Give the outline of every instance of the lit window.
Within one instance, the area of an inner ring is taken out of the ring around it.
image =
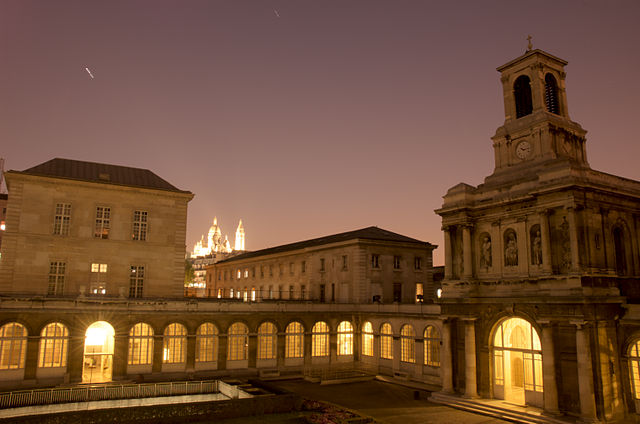
[[[329,356],[329,328],[326,323],[321,321],[315,324],[312,329],[312,356],[317,357]]]
[[[393,335],[391,326],[389,323],[385,323],[381,326],[380,335],[380,357],[384,359],[393,359]]]
[[[62,295],[64,291],[65,274],[66,266],[66,262],[53,261],[55,262],[50,262],[50,267],[48,279],[48,284],[47,295]]]
[[[631,383],[633,387],[634,397],[636,399],[640,399],[640,340],[634,342],[631,346],[629,353],[629,360],[631,376]]]
[[[339,324],[337,332],[337,355],[353,355],[353,327],[351,323],[347,321],[344,321]]]
[[[196,362],[217,362],[217,339],[218,331],[215,325],[211,323],[204,323],[199,326],[196,332],[196,356],[195,358]]]
[[[96,295],[102,295],[106,294],[106,278],[108,266],[107,264],[91,263],[91,270],[90,293]]]
[[[404,362],[415,363],[415,334],[412,325],[404,325],[401,329],[401,361]]]
[[[110,227],[110,207],[105,207],[98,206],[96,209],[96,213],[94,233],[94,238],[108,239]]]
[[[277,330],[274,324],[270,322],[263,322],[258,328],[257,342],[258,344],[258,359],[276,359],[276,352]]]
[[[14,322],[3,325],[0,329],[0,370],[17,369],[24,368],[26,353],[27,336],[28,336],[26,329],[23,325]]]
[[[372,254],[371,257],[371,267],[376,269],[380,267],[379,264],[379,254]]]
[[[244,278],[248,278],[249,274],[249,270],[247,269],[245,269],[244,272]]]
[[[164,363],[174,364],[183,363],[186,361],[187,338],[187,330],[183,325],[176,323],[171,323],[165,330],[164,335],[163,358]]]
[[[252,287],[251,290],[251,301],[256,301],[256,291],[255,287]]]
[[[53,235],[69,235],[70,224],[71,210],[71,204],[65,203],[57,203],[55,211]]]
[[[440,334],[438,330],[433,326],[427,326],[424,332],[424,364],[429,366],[440,367]]]
[[[154,331],[150,325],[141,322],[132,327],[129,333],[129,341],[128,364],[131,365],[148,365],[152,364],[153,359]]]
[[[234,289],[232,288],[230,288],[230,298],[233,298],[234,296]]]
[[[285,340],[285,358],[303,358],[303,344],[304,330],[302,324],[298,322],[292,322],[287,326],[285,331],[286,335]]]
[[[143,293],[143,288],[145,268],[144,266],[130,266],[130,283],[129,298],[138,298],[142,297]]]
[[[68,343],[69,335],[67,327],[60,323],[50,323],[42,330],[41,334],[39,354],[38,367],[45,368],[57,368],[66,367],[67,363]]]
[[[239,268],[237,271],[237,279],[240,279],[242,275],[241,271]]]
[[[422,303],[424,302],[423,283],[416,283],[416,302],[418,303]]]
[[[147,239],[148,219],[148,211],[134,211],[133,226],[133,232],[132,239],[135,240],[145,241]]]
[[[373,356],[373,344],[374,340],[373,329],[371,322],[365,322],[362,329],[362,354],[365,356]]]
[[[248,342],[248,329],[246,325],[237,321],[229,327],[228,334],[228,360],[247,360]]]
[[[396,269],[400,269],[401,267],[401,257],[399,256],[394,256],[393,259],[393,268]]]

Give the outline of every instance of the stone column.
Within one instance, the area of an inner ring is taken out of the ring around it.
[[[575,272],[579,271],[580,267],[579,260],[579,251],[575,212],[575,208],[571,207],[567,209],[568,220],[569,226],[569,230],[571,250],[571,271]]]
[[[217,362],[219,370],[223,370],[227,368],[226,364],[227,360],[228,352],[228,338],[227,334],[221,334],[217,336],[218,344],[218,358]]]
[[[475,319],[464,319],[465,329],[465,390],[464,397],[469,398],[478,398],[477,389],[476,360],[475,326]]]
[[[452,279],[453,275],[452,245],[451,236],[450,232],[449,227],[443,227],[444,234],[445,264],[445,272],[444,279],[448,280]]]
[[[555,353],[553,338],[553,328],[551,322],[541,323],[542,327],[541,349],[542,347],[542,357],[544,397],[544,411],[553,415],[559,414],[558,403],[558,394],[556,378]]]
[[[442,346],[440,358],[441,364],[442,392],[449,394],[454,393],[453,386],[452,351],[451,321],[447,319],[442,324]]]
[[[256,368],[257,364],[257,333],[250,333],[248,336],[248,368]]]
[[[401,354],[401,341],[400,337],[394,334],[392,341],[393,357],[392,361],[393,371],[395,372],[399,372],[400,370]]]
[[[577,326],[576,333],[576,339],[578,382],[578,388],[580,401],[581,417],[582,422],[589,423],[598,423],[595,400],[592,361],[589,339],[589,329],[584,321],[579,322],[571,322]]]
[[[549,227],[549,215],[550,211],[546,210],[540,213],[540,222],[542,249],[542,269],[543,273],[548,274],[552,273],[551,243]]]
[[[311,366],[312,362],[312,332],[305,332],[303,338],[303,355],[304,359],[303,360],[305,367]]]
[[[471,239],[471,225],[465,225],[462,227],[463,245],[463,271],[462,275],[464,279],[471,279],[473,274],[472,260]]]

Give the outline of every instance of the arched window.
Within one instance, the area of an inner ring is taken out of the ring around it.
[[[389,323],[385,323],[381,325],[380,336],[380,357],[384,359],[393,359],[393,334],[391,325]]]
[[[517,78],[514,84],[514,92],[516,111],[516,118],[518,118],[531,114],[533,109],[532,104],[532,97],[530,81],[529,77],[525,75],[521,75],[521,76]]]
[[[374,340],[372,323],[368,322],[364,322],[362,329],[362,355],[367,356],[373,356],[373,340]]]
[[[424,364],[429,366],[438,367],[440,366],[440,334],[437,328],[430,325],[425,328],[424,333]]]
[[[68,341],[69,335],[67,327],[60,323],[50,323],[44,327],[40,335],[40,343],[38,367],[44,368],[65,367],[67,363]]]
[[[615,261],[616,271],[618,275],[626,275],[627,272],[626,259],[625,241],[624,232],[622,226],[618,226],[613,229],[614,248],[615,254]]]
[[[337,331],[337,355],[353,355],[353,327],[351,323],[347,321],[342,321],[339,325]]]
[[[415,363],[415,333],[412,326],[407,324],[402,326],[401,331],[401,361],[404,362]]]
[[[248,342],[248,328],[244,323],[236,322],[229,327],[228,334],[228,360],[247,360]]]
[[[187,329],[181,324],[177,323],[173,323],[165,328],[164,335],[163,358],[163,363],[174,364],[182,363],[186,362],[187,334]]]
[[[263,322],[258,328],[257,342],[258,344],[258,359],[276,359],[276,350],[277,330],[275,325],[270,322]]]
[[[329,328],[326,323],[321,321],[315,324],[312,329],[312,357],[320,357],[329,356]]]
[[[636,340],[630,347],[628,356],[629,358],[629,365],[631,376],[631,383],[633,391],[634,397],[636,400],[640,400],[640,340]]]
[[[129,340],[128,363],[130,365],[147,365],[152,364],[153,358],[154,332],[151,326],[142,322],[134,325],[129,332]]]
[[[303,358],[303,346],[304,330],[302,324],[298,322],[292,322],[286,327],[285,334],[285,358]]]
[[[26,348],[27,338],[28,335],[25,327],[18,323],[14,322],[3,325],[0,329],[0,370],[19,369],[24,368]]]
[[[217,344],[218,328],[212,323],[203,323],[198,328],[196,332],[196,343],[195,362],[217,362]]]
[[[555,114],[559,114],[558,89],[556,80],[552,74],[548,73],[545,76],[545,99],[546,107],[548,111]]]

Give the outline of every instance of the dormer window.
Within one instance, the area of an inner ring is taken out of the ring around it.
[[[532,96],[530,80],[528,76],[522,75],[517,78],[514,84],[514,94],[516,110],[516,118],[520,118],[527,115],[531,114],[533,109],[532,104]]]
[[[545,100],[547,111],[555,114],[559,114],[558,89],[556,80],[552,74],[548,73],[545,77]]]

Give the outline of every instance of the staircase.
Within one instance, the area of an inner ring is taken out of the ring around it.
[[[541,409],[529,406],[521,406],[507,403],[501,400],[489,399],[467,399],[456,395],[433,392],[429,399],[431,402],[443,404],[454,408],[511,422],[529,424],[575,424],[577,419],[570,417],[545,415]]]

